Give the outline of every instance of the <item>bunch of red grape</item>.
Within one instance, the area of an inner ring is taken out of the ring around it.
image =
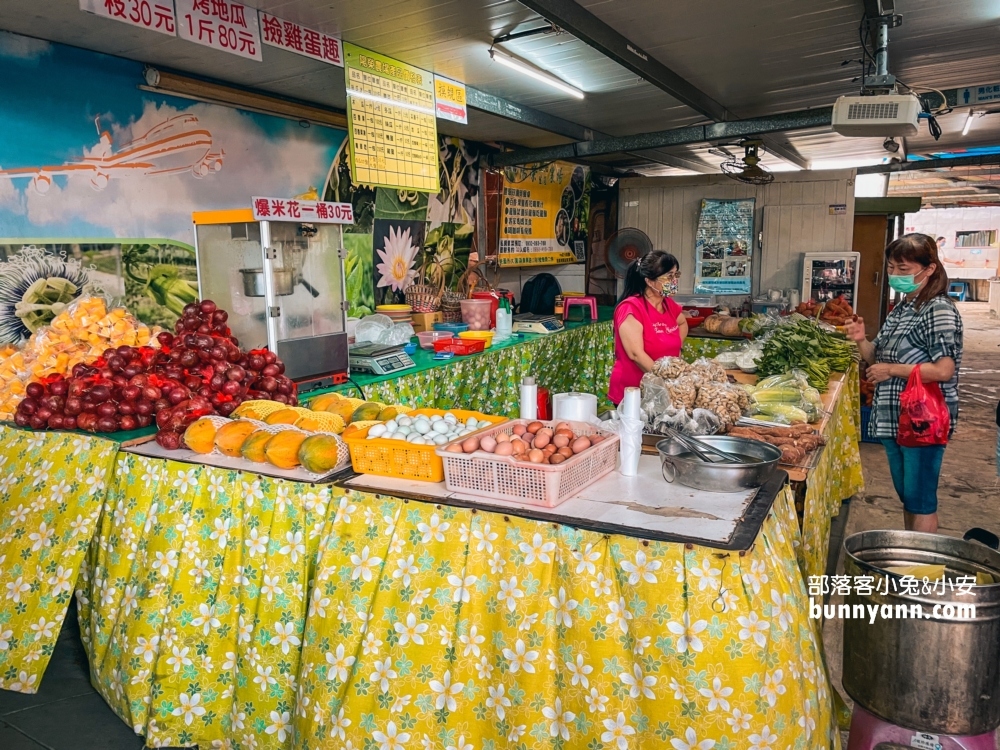
[[[30,384],[14,418],[17,424],[35,429],[79,429],[103,433],[149,426],[155,420],[159,430],[156,441],[168,448],[179,447],[181,434],[193,420],[213,412],[227,417],[246,398],[265,398],[292,405],[297,404],[295,384],[283,374],[285,366],[267,349],[243,353],[226,323],[229,315],[209,299],[187,305],[175,326],[175,335],[164,331],[156,337],[161,348],[123,346],[107,350],[93,363],[75,365],[70,378],[57,375]]]

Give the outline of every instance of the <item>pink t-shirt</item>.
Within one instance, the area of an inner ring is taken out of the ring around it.
[[[619,404],[623,397],[625,388],[639,386],[643,371],[627,355],[619,334],[620,325],[631,315],[642,325],[644,351],[653,360],[667,356],[679,356],[682,344],[680,328],[676,320],[682,311],[681,306],[669,297],[664,300],[664,312],[660,313],[641,295],[624,299],[616,308],[614,314],[614,335],[615,361],[610,378],[608,397],[614,404]]]

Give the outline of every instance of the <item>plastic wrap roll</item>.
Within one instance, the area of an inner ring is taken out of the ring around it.
[[[588,422],[597,415],[597,398],[594,394],[575,392],[556,394],[553,398],[553,418],[557,420],[566,420]]]

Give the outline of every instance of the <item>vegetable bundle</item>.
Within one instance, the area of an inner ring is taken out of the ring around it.
[[[845,372],[855,360],[857,348],[841,334],[826,331],[813,321],[803,319],[776,327],[763,345],[763,354],[758,363],[758,374],[762,377],[779,374],[795,369],[800,369],[806,374],[809,384],[821,391],[826,391],[831,371]]]

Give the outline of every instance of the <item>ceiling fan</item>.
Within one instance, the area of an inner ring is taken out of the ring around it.
[[[721,144],[709,149],[709,153],[723,159],[721,166],[722,172],[732,179],[748,184],[763,185],[771,183],[774,179],[774,175],[761,163],[760,154],[763,144],[761,140],[755,139],[746,139],[738,143],[730,144]],[[743,148],[745,154],[740,158],[726,147]]]

